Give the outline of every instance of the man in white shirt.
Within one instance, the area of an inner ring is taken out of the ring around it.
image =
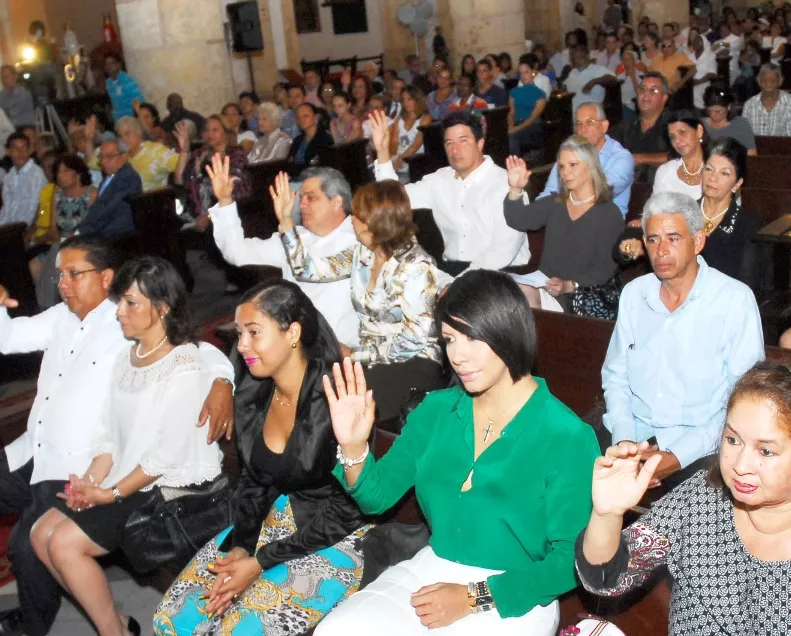
[[[25,433],[0,453],[0,514],[22,514],[9,539],[9,557],[14,568],[21,608],[0,615],[0,633],[47,634],[60,607],[60,587],[34,553],[30,543],[30,530],[35,521],[52,506],[71,474],[83,476],[92,460],[92,442],[111,391],[112,370],[118,356],[130,348],[131,343],[125,340],[116,316],[116,306],[107,296],[114,273],[115,258],[110,244],[98,237],[76,236],[64,241],[58,255],[59,290],[65,301],[33,317],[10,318],[7,310],[18,305],[0,285],[0,353],[7,354],[44,351],[37,390]],[[225,356],[209,345],[201,344],[201,363],[215,381],[201,413],[204,423],[207,415],[211,418],[209,439],[213,440],[224,434],[230,440],[233,414],[232,366]]]
[[[439,267],[451,275],[457,275],[468,268],[500,269],[507,266],[527,264],[530,256],[526,235],[508,227],[503,214],[502,201],[509,188],[506,171],[483,154],[484,142],[480,114],[465,108],[449,114],[442,121],[447,159],[450,165],[441,169],[417,182],[405,186],[412,208],[429,208],[444,239],[444,258]],[[377,154],[374,171],[377,180],[398,179],[392,165],[389,148],[390,134],[383,112],[371,113],[372,141]]]
[[[729,68],[730,74],[730,82],[733,83],[740,73],[739,62],[741,51],[743,47],[742,26],[738,20],[734,20],[728,25],[721,26],[721,35],[725,34],[721,39],[717,41],[712,45],[712,49],[717,57],[728,55],[730,56]],[[724,33],[727,29],[727,34]]]
[[[596,60],[596,64],[605,68],[611,73],[615,74],[620,63],[621,63],[620,44],[617,35],[613,33],[608,33],[605,39],[605,49],[599,53]]]
[[[581,45],[577,45],[572,50],[571,56],[573,68],[565,82],[566,90],[575,94],[572,100],[572,112],[576,111],[582,103],[588,102],[603,103],[605,96],[604,86],[618,82],[617,77],[606,68],[597,64],[591,64],[588,47]]]
[[[303,223],[295,227],[306,250],[314,258],[327,258],[357,244],[350,215],[352,195],[349,183],[337,169],[324,167],[309,168],[301,173],[300,209]],[[280,268],[286,280],[296,282],[280,237],[277,232],[267,239],[245,238],[235,202],[230,194],[222,191],[217,173],[223,165],[215,162],[215,194],[219,203],[210,209],[214,239],[225,260],[235,266],[254,265],[266,265]],[[297,282],[331,326],[340,342],[352,347],[359,345],[359,320],[351,302],[350,279],[325,283]]]
[[[717,76],[716,60],[713,52],[705,47],[705,41],[702,35],[698,34],[693,34],[690,51],[691,59],[695,64],[696,71],[693,80],[693,99],[695,107],[701,110],[705,108],[703,97],[706,89]]]
[[[3,182],[3,206],[0,212],[0,225],[12,224],[21,222],[27,225],[32,224],[37,214],[40,194],[47,181],[42,169],[33,161],[31,145],[27,136],[20,132],[15,132],[9,136],[6,145],[6,149],[13,166],[5,176]]]

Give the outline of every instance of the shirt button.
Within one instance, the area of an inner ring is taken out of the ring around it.
[[[48,401],[49,399],[49,397],[47,397],[46,396],[45,401]]]
[[[41,443],[38,443],[37,446],[38,447],[40,448],[41,447]]]

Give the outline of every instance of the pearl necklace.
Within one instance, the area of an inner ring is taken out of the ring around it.
[[[701,160],[701,164],[698,169],[698,170],[694,172],[690,172],[687,168],[685,162],[682,157],[682,160],[681,158],[683,170],[690,177],[696,176],[701,174],[703,167],[703,163]]]
[[[144,354],[140,354],[141,347],[141,343],[138,343],[136,350],[136,357],[139,359],[144,359],[149,357],[163,346],[167,340],[167,334],[156,346],[149,351]]]
[[[580,206],[592,202],[596,198],[595,194],[588,198],[583,200],[578,201],[574,199],[573,193],[569,190],[569,198],[571,203],[576,206]]]
[[[726,207],[726,209],[720,213],[717,214],[710,218],[705,212],[704,207],[704,203],[705,199],[702,199],[700,205],[701,211],[703,215],[706,220],[704,224],[704,231],[707,236],[711,234],[714,229],[714,222],[725,214],[728,210],[730,206]]]

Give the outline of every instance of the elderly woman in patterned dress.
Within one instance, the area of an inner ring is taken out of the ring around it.
[[[714,636],[758,634],[788,634],[791,629],[791,615],[788,590],[791,583],[791,369],[761,361],[737,381],[729,399],[719,453],[708,472],[700,471],[651,507],[651,511],[621,532],[623,514],[641,500],[661,456],[653,453],[641,467],[642,454],[649,450],[648,443],[620,442],[595,461],[593,476],[593,509],[588,527],[581,533],[576,546],[576,567],[585,588],[602,596],[616,596],[643,584],[655,568],[665,564],[674,580],[670,609],[669,636]]]
[[[153,617],[156,635],[295,636],[307,632],[335,605],[358,588],[364,566],[359,540],[366,532],[359,509],[332,476],[337,447],[321,379],[340,358],[339,345],[329,325],[295,283],[280,281],[260,284],[244,294],[236,310],[237,348],[250,373],[244,373],[236,392],[235,430],[242,470],[231,501],[232,525],[201,549],[171,586]]]
[[[371,388],[379,387],[378,416],[380,420],[396,418],[412,392],[424,392],[442,387],[441,356],[433,314],[437,292],[450,282],[450,278],[438,269],[434,261],[416,241],[416,230],[408,196],[403,186],[393,180],[368,184],[358,189],[352,202],[353,226],[359,244],[322,260],[312,257],[304,249],[291,219],[296,194],[290,192],[287,175],[280,173],[271,192],[280,224],[278,229],[295,278],[302,281],[329,282],[351,277],[352,303],[360,319],[360,346],[355,349],[341,344],[342,354],[367,366],[366,378]]]

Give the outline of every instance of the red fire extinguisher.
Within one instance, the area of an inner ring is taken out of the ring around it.
[[[115,28],[111,20],[110,14],[106,14],[104,19],[103,36],[104,41],[107,43],[117,44],[117,36]]]

